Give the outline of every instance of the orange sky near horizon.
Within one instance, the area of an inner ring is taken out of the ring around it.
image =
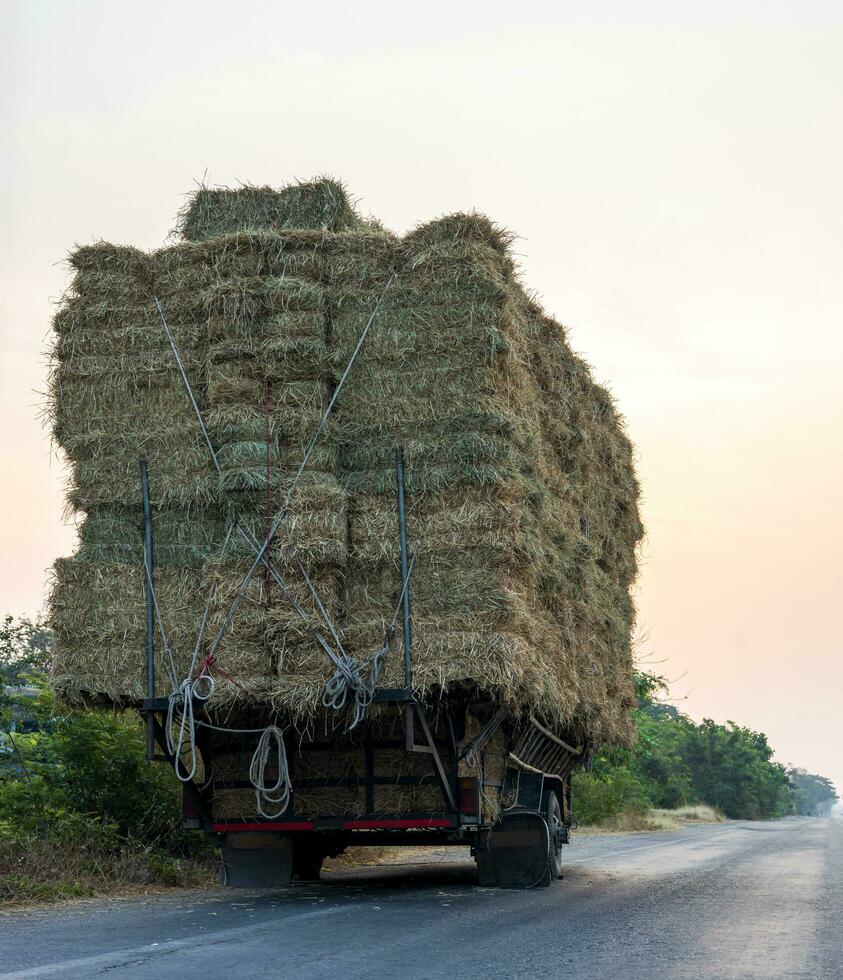
[[[136,10],[98,0],[75,5],[0,0],[0,356],[0,613],[35,613],[42,604],[50,562],[73,549],[74,533],[62,520],[63,470],[38,419],[51,310],[68,279],[60,261],[73,244],[102,238],[152,249],[163,242],[193,182],[275,184],[327,171],[344,179],[362,207],[399,232],[444,212],[477,208],[515,231],[523,276],[616,397],[638,451],[646,533],[637,595],[642,658],[671,679],[682,710],[766,731],[779,759],[828,775],[843,790],[839,701],[843,680],[839,610],[843,530],[838,501],[843,475],[843,298],[841,294],[843,14],[833,3],[690,3],[550,3],[429,3],[422,19],[395,5],[242,3],[234,20],[227,3],[150,3]]]

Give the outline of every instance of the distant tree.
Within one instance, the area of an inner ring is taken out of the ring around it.
[[[729,817],[739,819],[761,819],[786,815],[795,811],[792,786],[784,767],[772,761],[773,752],[765,735],[731,722],[721,725],[705,718],[701,724],[688,726],[682,753],[685,761],[691,771],[694,789],[700,801],[720,809]]]
[[[839,798],[835,787],[831,781],[825,777],[809,773],[803,768],[791,768],[788,773],[790,780],[794,787],[797,813],[804,815],[816,815],[819,806],[836,802]]]
[[[25,684],[32,674],[44,675],[49,672],[52,644],[52,633],[44,622],[26,617],[16,618],[10,615],[6,615],[0,628],[0,682],[5,686],[16,686]]]

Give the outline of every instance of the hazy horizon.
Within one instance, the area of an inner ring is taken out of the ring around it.
[[[843,528],[836,503],[843,474],[843,299],[840,289],[843,158],[839,108],[843,84],[843,10],[830,3],[643,3],[633,17],[628,4],[428,4],[423,18],[385,2],[297,7],[274,3],[230,5],[151,2],[136,10],[95,0],[82,4],[0,2],[0,114],[3,226],[0,235],[0,408],[2,419],[0,614],[36,614],[43,602],[49,565],[74,549],[74,531],[62,519],[64,469],[38,419],[52,306],[68,282],[62,259],[74,244],[102,238],[148,249],[162,244],[194,182],[273,184],[326,172],[343,179],[362,208],[398,232],[447,211],[478,209],[514,231],[523,277],[614,395],[636,446],[646,532],[637,595],[643,662],[673,680],[679,707],[695,717],[729,720],[766,732],[778,759],[830,777],[843,792],[839,704],[843,673],[838,612]]]

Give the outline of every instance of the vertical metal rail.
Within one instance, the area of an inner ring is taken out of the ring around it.
[[[396,450],[397,502],[399,533],[401,572],[402,582],[406,582],[408,573],[408,559],[406,519],[404,475],[404,461],[403,448],[399,446]],[[412,688],[411,629],[410,586],[404,589],[402,606],[403,616],[403,639],[404,683],[405,693]]]
[[[147,699],[151,701],[155,698],[154,631],[154,617],[153,598],[151,585],[153,568],[153,556],[152,523],[147,463],[141,460],[140,467],[144,522],[144,550],[146,606],[146,650],[147,672]],[[154,715],[148,711],[146,715],[146,761],[153,761],[155,749]]]

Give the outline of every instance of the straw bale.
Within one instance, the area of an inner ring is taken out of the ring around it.
[[[156,505],[153,512],[153,562],[155,567],[190,567],[201,568],[206,559],[215,553],[222,544],[223,534],[217,509],[164,507]],[[106,564],[141,565],[144,558],[143,515],[139,500],[133,505],[107,504],[91,508],[79,526],[79,548],[76,556],[87,562],[100,562]]]
[[[280,190],[247,185],[236,189],[203,187],[191,197],[179,217],[178,232],[189,241],[197,241],[235,232],[257,229],[318,229],[338,231],[362,226],[362,221],[354,210],[343,185],[335,180],[324,178],[291,185]]]
[[[51,621],[55,637],[52,671],[52,682],[60,698],[67,704],[87,700],[121,703],[134,702],[146,696],[146,628],[145,579],[142,567],[87,562],[74,558],[58,560],[55,564],[50,599]],[[176,668],[182,677],[189,666],[204,598],[201,577],[196,569],[158,569],[155,574],[155,585]],[[156,695],[166,695],[170,689],[169,660],[159,635],[156,639]]]

